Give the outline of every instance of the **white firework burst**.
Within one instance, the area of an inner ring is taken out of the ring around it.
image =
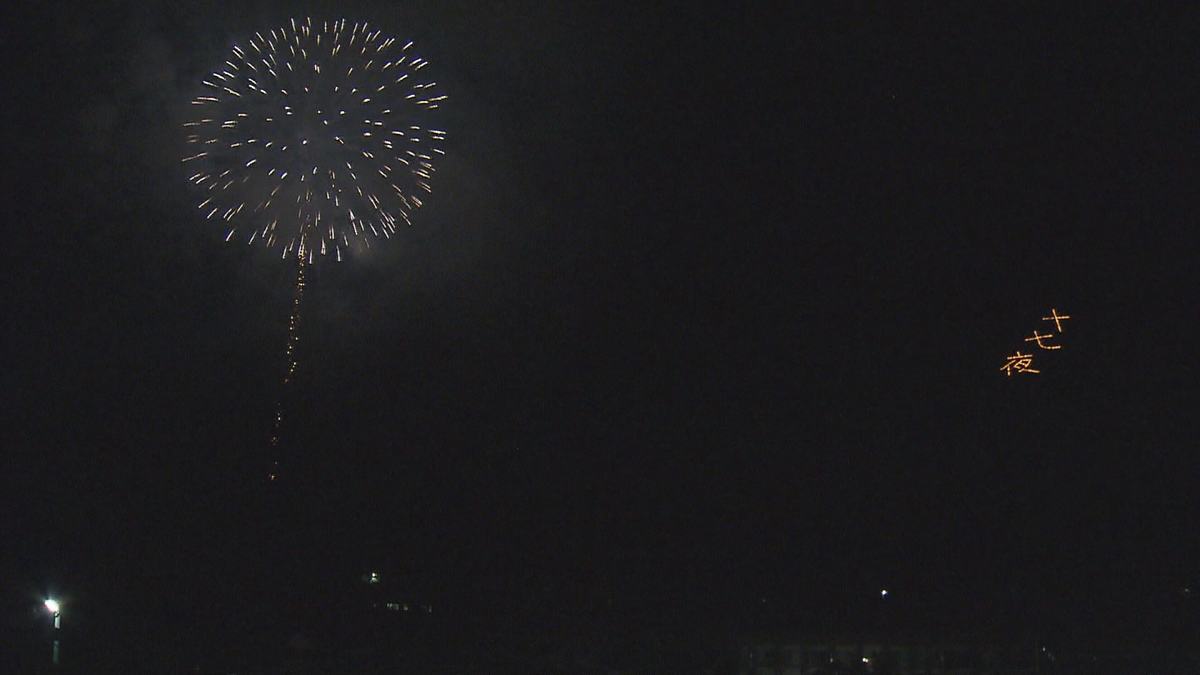
[[[368,245],[373,237],[390,237],[402,223],[407,225],[428,191],[446,133],[435,125],[435,111],[446,98],[434,81],[425,77],[426,61],[413,52],[412,43],[402,43],[363,23],[315,22],[311,17],[253,37],[245,46],[236,46],[221,67],[203,81],[204,92],[192,101],[192,118],[185,124],[190,153],[184,160],[192,170],[190,180],[201,193],[200,208],[206,218],[223,223],[229,240],[237,238],[310,261],[314,255],[334,254],[340,261],[346,249]]]

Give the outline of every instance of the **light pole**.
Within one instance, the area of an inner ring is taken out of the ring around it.
[[[60,604],[55,599],[46,599],[44,604],[48,611],[52,613],[54,631],[52,645],[52,662],[56,667],[60,661],[60,646],[61,612]]]

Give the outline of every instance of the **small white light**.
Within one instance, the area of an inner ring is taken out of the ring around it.
[[[57,614],[60,612],[60,604],[56,600],[52,599],[47,599],[44,603],[45,607],[52,613]]]
[[[887,589],[883,589],[882,591],[881,589],[881,597],[885,597],[888,595],[888,591]]]

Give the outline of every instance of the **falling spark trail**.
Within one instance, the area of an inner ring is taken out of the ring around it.
[[[268,478],[273,481],[278,479],[280,470],[279,447],[284,415],[283,406],[297,368],[297,344],[299,340],[299,327],[300,315],[306,282],[305,275],[309,256],[302,254],[297,257],[298,262],[292,309],[288,326],[288,338],[285,352],[286,362],[281,391],[276,404],[276,410],[270,444],[272,455]]]

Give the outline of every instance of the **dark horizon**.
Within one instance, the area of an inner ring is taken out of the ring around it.
[[[350,633],[365,574],[376,570],[433,609],[430,642],[468,643],[474,658],[530,658],[602,633],[611,644],[706,645],[751,634],[896,631],[969,632],[1072,641],[1139,640],[1185,643],[1195,637],[1197,419],[1196,288],[1195,13],[1124,6],[1085,11],[915,10],[870,6],[722,9],[406,3],[222,3],[192,12],[149,1],[27,11],[11,43],[17,58],[6,116],[5,376],[0,477],[5,662],[42,660],[46,593],[63,594],[65,624],[96,664],[229,667],[261,648],[286,653],[289,636]],[[233,43],[304,12],[361,19],[419,45],[445,92],[446,151],[412,227],[345,262],[316,261],[303,302],[296,381],[281,388],[295,261],[232,243],[200,216],[182,168],[184,107]],[[274,405],[285,403],[280,484],[263,481]],[[1025,341],[1053,309],[1071,316],[1047,351]],[[1006,356],[1032,349],[1039,373],[1003,374]]]

